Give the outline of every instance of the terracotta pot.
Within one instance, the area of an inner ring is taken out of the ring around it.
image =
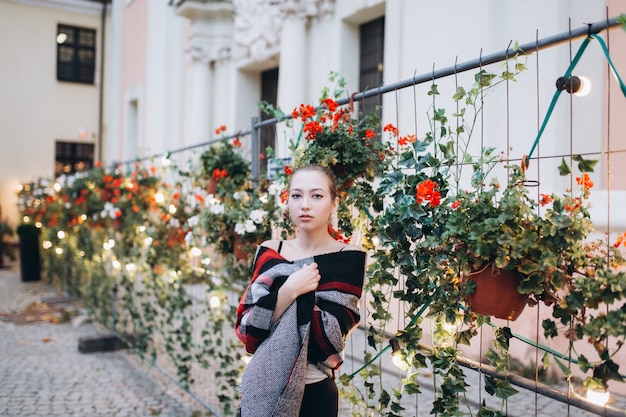
[[[207,186],[207,193],[210,194],[215,194],[216,190],[217,181],[213,178],[211,178]]]
[[[113,194],[110,190],[106,189],[102,189],[100,193],[100,197],[101,201],[109,201],[112,199],[113,195]]]
[[[233,253],[236,258],[240,260],[247,260],[248,258],[248,253],[245,251],[245,247],[249,242],[244,239],[240,236],[236,234],[234,241]]]
[[[488,315],[503,319],[514,321],[521,314],[527,303],[528,295],[520,294],[517,290],[521,278],[518,272],[499,269],[493,269],[490,265],[482,270],[471,275],[468,278],[476,283],[476,289],[474,293],[467,298],[472,311],[484,315]]]
[[[341,189],[342,191],[346,191],[354,186],[355,181],[354,178],[349,178],[345,180],[346,181],[342,184]]]

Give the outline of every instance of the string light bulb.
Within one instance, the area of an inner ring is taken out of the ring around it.
[[[556,82],[556,88],[561,91],[566,91],[571,94],[578,96],[586,96],[590,92],[591,88],[591,83],[589,79],[583,76],[572,76],[568,77],[559,77]]]
[[[605,406],[608,402],[610,398],[610,394],[608,389],[600,389],[588,388],[586,394],[587,400],[597,405],[601,406]]]
[[[170,152],[167,152],[162,156],[161,161],[162,166],[166,167],[171,165]]]
[[[221,300],[220,299],[217,295],[213,295],[209,300],[209,305],[211,309],[215,309],[219,308],[221,304]]]
[[[391,338],[393,339],[388,340],[392,350],[392,361],[395,366],[404,371],[408,370],[409,365],[403,355],[399,342],[396,338]]]

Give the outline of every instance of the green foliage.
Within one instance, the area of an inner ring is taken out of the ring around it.
[[[518,272],[522,277],[517,291],[528,296],[530,304],[542,303],[553,308],[552,318],[543,322],[546,337],[555,337],[561,333],[561,326],[572,326],[571,337],[589,340],[596,349],[600,359],[582,370],[597,369],[598,380],[617,379],[620,374],[610,359],[624,342],[626,332],[623,303],[626,274],[614,267],[625,264],[620,253],[603,239],[596,242],[586,239],[594,229],[586,204],[593,186],[588,176],[597,162],[578,156],[572,158],[578,175],[564,159],[558,172],[576,177],[577,188],[558,193],[533,197],[528,189],[524,169],[507,161],[492,148],[484,148],[476,155],[470,154],[472,136],[488,92],[502,82],[514,82],[517,74],[526,68],[518,62],[498,76],[482,71],[475,75],[475,83],[469,88],[457,87],[452,99],[459,104],[454,113],[435,107],[435,97],[441,93],[434,82],[427,94],[433,98],[433,106],[429,114],[430,130],[409,146],[401,147],[397,163],[382,177],[374,198],[386,199],[386,207],[373,213],[375,227],[380,246],[375,253],[367,289],[373,294],[372,319],[388,319],[382,301],[387,294],[379,288],[397,287],[392,296],[405,303],[408,324],[397,336],[405,347],[405,356],[410,357],[422,335],[411,330],[419,326],[414,319],[427,304],[427,316],[435,321],[433,333],[434,353],[426,357],[440,378],[444,394],[436,399],[432,413],[452,415],[460,410],[456,394],[462,392],[463,375],[455,373],[456,343],[470,344],[478,326],[488,319],[473,313],[466,300],[475,291],[475,283],[467,278],[477,271],[487,268],[500,268]],[[496,329],[495,346],[487,355],[497,370],[509,373],[508,340],[511,336],[509,329]],[[503,400],[516,393],[509,381],[491,378],[486,382],[489,391]],[[602,305],[618,307],[601,314],[590,313]],[[501,182],[495,173],[504,166],[507,182]],[[481,415],[493,415],[484,407]],[[458,328],[450,334],[449,325]],[[618,342],[608,344],[609,338]]]
[[[200,155],[200,160],[202,164],[202,175],[206,178],[216,182],[215,189],[215,194],[221,197],[228,195],[243,187],[246,181],[250,180],[250,162],[247,160],[236,150],[237,148],[226,140],[222,140],[219,144],[210,147]]]

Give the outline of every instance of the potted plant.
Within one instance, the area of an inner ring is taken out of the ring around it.
[[[202,153],[200,157],[203,175],[209,180],[208,191],[211,194],[216,194],[222,196],[232,193],[244,186],[245,182],[250,179],[250,163],[236,150],[241,147],[241,143],[238,139],[234,139],[231,144],[228,140],[222,139],[219,144],[212,146]],[[216,131],[218,134],[226,130],[226,126],[220,126]]]
[[[453,99],[467,106],[455,115],[462,120],[458,128],[451,128],[444,109],[433,109],[430,132],[409,147],[402,147],[398,167],[383,177],[374,199],[374,206],[382,206],[375,227],[381,246],[376,252],[370,283],[371,287],[393,285],[398,281],[393,271],[398,269],[404,285],[394,295],[408,305],[407,316],[411,318],[410,324],[396,335],[405,347],[405,355],[417,369],[426,366],[427,357],[417,350],[422,331],[415,317],[425,304],[430,307],[428,314],[436,323],[433,340],[443,340],[446,333],[454,341],[437,347],[428,356],[435,373],[441,377],[442,392],[435,401],[432,412],[452,416],[459,408],[458,394],[465,392],[465,377],[456,360],[459,354],[455,347],[457,343],[468,343],[477,333],[477,327],[490,319],[477,313],[493,315],[481,306],[472,307],[470,301],[481,284],[475,276],[481,271],[496,272],[495,281],[503,281],[510,272],[513,276],[517,311],[503,313],[501,317],[512,319],[525,304],[544,303],[552,308],[552,315],[543,322],[544,336],[557,337],[561,325],[568,326],[567,338],[586,339],[596,348],[597,357],[592,360],[581,355],[576,359],[583,372],[591,371],[584,383],[589,387],[605,387],[609,379],[622,380],[618,365],[611,358],[626,340],[626,285],[626,272],[617,268],[625,263],[620,253],[606,238],[599,241],[588,240],[594,227],[586,204],[593,185],[587,173],[593,169],[594,162],[574,156],[582,173],[573,176],[575,186],[563,192],[531,196],[523,167],[514,164],[493,149],[483,149],[474,158],[468,151],[476,116],[480,112],[484,93],[503,79],[512,79],[514,74],[504,73],[500,78],[482,71],[476,75],[474,87],[467,91],[460,86]],[[496,395],[505,398],[515,392],[506,381],[497,381]],[[450,334],[444,328],[446,323],[456,324],[464,323],[463,329]],[[569,165],[564,160],[559,169],[561,175],[572,175]],[[384,306],[374,306],[378,317],[388,316]],[[503,356],[494,352],[490,356],[502,366]],[[600,305],[610,306],[608,313],[595,313]],[[373,299],[385,297],[381,291],[372,290]],[[434,84],[429,93],[436,96],[438,90]],[[464,168],[472,170],[464,177],[461,172]],[[462,183],[461,179],[470,177],[470,183]],[[499,346],[506,350],[508,339]]]
[[[396,132],[396,128],[390,125],[383,129],[377,114],[359,114],[355,112],[353,102],[346,106],[339,106],[336,100],[344,91],[346,79],[335,72],[331,72],[328,78],[333,87],[323,87],[318,107],[308,104],[301,104],[292,111],[292,118],[301,122],[301,130],[291,141],[290,146],[294,159],[293,168],[314,163],[328,167],[334,175],[342,198],[338,210],[338,230],[334,230],[335,234],[349,237],[353,233],[355,221],[349,207],[364,208],[369,207],[373,192],[372,183],[376,177],[382,175],[390,164],[393,149],[389,142],[382,140],[381,134],[387,131]],[[281,117],[282,111],[274,109],[266,103],[262,105],[264,111],[270,112],[277,117]],[[287,175],[292,170],[288,166]]]
[[[203,232],[208,242],[219,254],[228,255],[234,254],[239,259],[247,259],[257,245],[263,241],[272,238],[272,229],[277,223],[281,211],[275,201],[274,197],[270,195],[268,188],[268,181],[262,181],[258,187],[253,189],[249,178],[243,186],[228,194],[221,194],[218,187],[218,192],[209,198],[201,215],[203,227]]]

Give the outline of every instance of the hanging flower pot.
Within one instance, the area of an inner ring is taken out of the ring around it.
[[[217,180],[213,178],[211,178],[208,183],[207,188],[207,194],[215,194],[216,192]]]
[[[473,311],[480,314],[493,316],[499,318],[513,321],[517,319],[527,304],[527,295],[521,294],[517,291],[521,277],[517,272],[494,268],[490,265],[481,270],[470,275],[469,280],[473,281],[476,285],[475,292],[468,297],[468,303]]]
[[[235,235],[233,249],[233,253],[236,258],[240,260],[248,260],[248,253],[245,249],[246,246],[250,244],[249,239],[245,239],[240,235]]]

